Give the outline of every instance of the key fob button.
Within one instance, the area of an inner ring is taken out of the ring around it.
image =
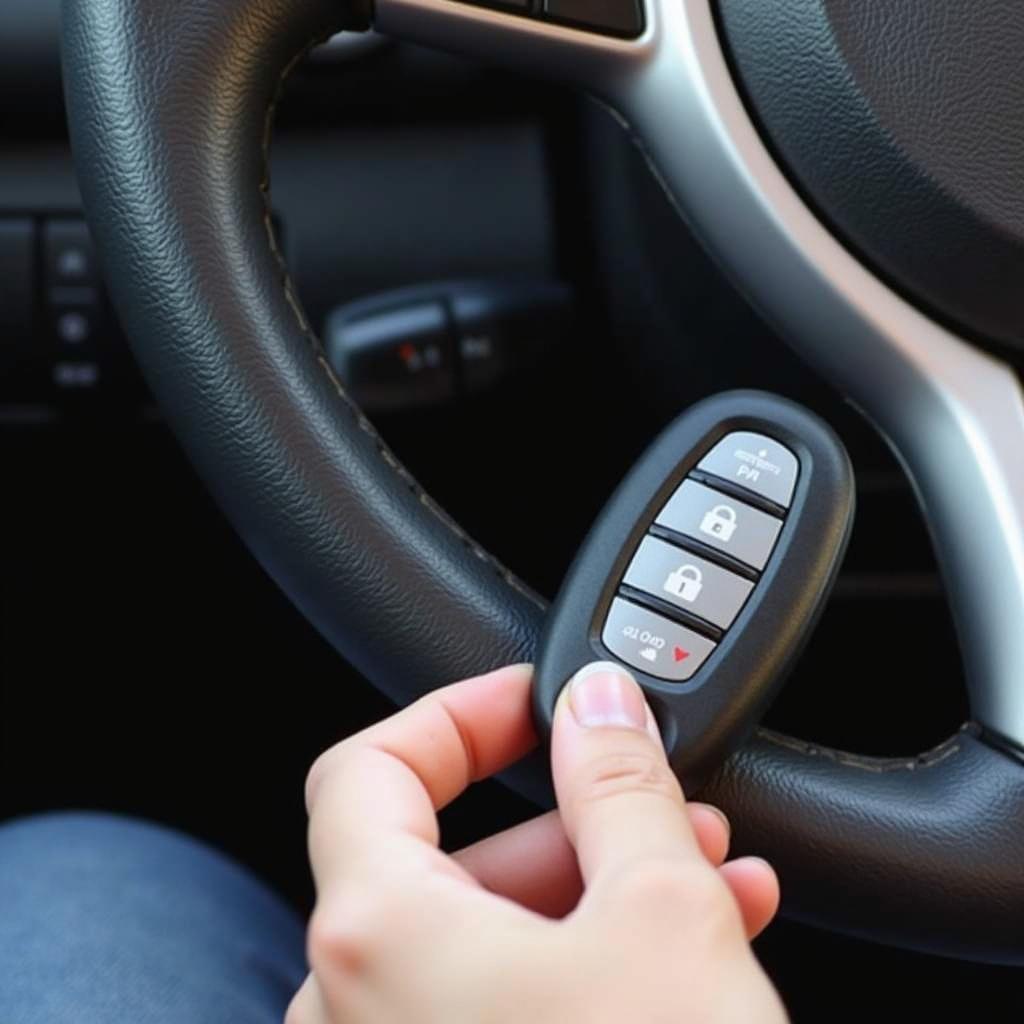
[[[791,504],[799,471],[799,465],[796,456],[782,444],[761,434],[743,431],[731,433],[718,443],[699,463],[698,469],[719,477],[786,508]]]
[[[656,523],[724,553],[759,571],[764,568],[773,550],[783,524],[781,520],[692,480],[685,480],[656,518]]]
[[[754,583],[693,554],[657,538],[648,536],[641,543],[624,577],[625,584],[701,618],[724,630],[729,628],[754,588]]]
[[[611,653],[631,667],[658,678],[676,682],[683,682],[693,677],[716,647],[713,642],[689,629],[653,612],[620,598],[614,598],[602,633],[602,642]]]

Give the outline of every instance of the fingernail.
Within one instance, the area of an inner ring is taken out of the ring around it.
[[[577,723],[584,728],[616,727],[647,731],[648,709],[642,691],[632,676],[619,666],[610,662],[598,662],[586,666],[577,673],[569,685],[569,703]]]

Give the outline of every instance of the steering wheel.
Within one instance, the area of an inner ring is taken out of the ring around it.
[[[800,355],[866,413],[895,449],[916,488],[950,592],[965,661],[972,720],[939,748],[905,760],[860,757],[762,731],[721,769],[704,794],[732,816],[736,847],[765,853],[779,868],[789,914],[824,927],[920,950],[1006,963],[1024,963],[1024,510],[1024,404],[1015,372],[977,341],[1013,346],[1024,340],[1024,193],[1019,184],[1024,136],[1012,130],[1024,100],[1016,67],[1024,30],[1024,8],[1014,4],[967,5],[951,0],[904,6],[881,0],[495,0],[495,8],[445,0],[307,0],[65,0],[64,65],[73,141],[83,194],[116,304],[149,382],[188,453],[254,555],[315,626],[373,683],[404,704],[443,682],[531,656],[546,611],[543,602],[468,537],[418,486],[345,393],[304,314],[275,239],[269,204],[268,146],[280,84],[311,46],[342,28],[367,29],[486,57],[573,82],[599,96],[629,125],[678,210],[741,289]],[[544,793],[543,769],[536,763],[514,778],[524,793]],[[886,671],[878,657],[865,670]]]

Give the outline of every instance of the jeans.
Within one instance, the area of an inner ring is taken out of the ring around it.
[[[0,826],[0,1024],[280,1024],[289,1000],[305,976],[304,928],[298,917],[262,884],[228,859],[183,836],[155,826],[98,814],[50,815]]]

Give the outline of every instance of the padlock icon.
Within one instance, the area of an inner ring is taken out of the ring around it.
[[[737,515],[734,509],[726,505],[718,505],[706,513],[702,520],[700,528],[702,532],[723,542],[730,541],[737,528]]]
[[[703,587],[703,577],[701,572],[695,565],[687,564],[674,571],[669,575],[664,584],[664,591],[688,602],[692,602],[697,599]]]

